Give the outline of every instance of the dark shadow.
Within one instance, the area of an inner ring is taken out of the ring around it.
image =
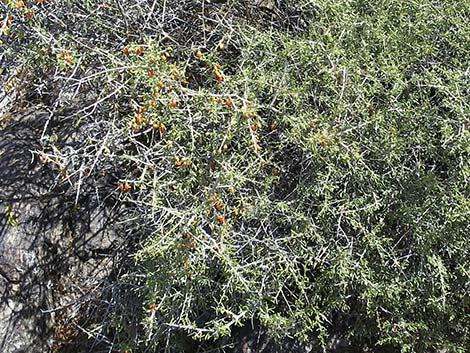
[[[0,131],[0,347],[3,352],[108,352],[113,343],[100,334],[100,324],[106,321],[113,310],[108,300],[116,285],[109,280],[118,265],[122,266],[124,259],[122,253],[127,244],[126,238],[117,226],[122,210],[113,194],[113,176],[103,176],[100,180],[84,181],[76,204],[76,190],[66,181],[60,181],[58,172],[51,163],[43,163],[32,152],[41,148],[41,137],[50,113],[27,109],[2,117]],[[83,143],[71,121],[57,119],[49,122],[49,128],[60,127],[60,140],[57,144],[76,146]]]

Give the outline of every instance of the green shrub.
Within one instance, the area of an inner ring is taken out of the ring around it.
[[[81,156],[78,165],[67,151],[56,146],[44,152],[65,174],[65,179],[73,181],[79,170],[114,175],[119,198],[130,205],[128,226],[144,238],[134,255],[135,267],[122,279],[132,285],[142,302],[139,333],[124,337],[129,330],[118,311],[113,330],[120,330],[122,347],[159,350],[181,341],[181,333],[204,341],[230,335],[231,329],[255,317],[278,338],[317,339],[324,349],[330,336],[336,331],[360,347],[389,346],[405,352],[422,352],[443,348],[462,353],[469,344],[469,182],[470,178],[469,85],[470,30],[466,20],[470,9],[467,2],[335,1],[324,0],[317,2],[289,2],[277,11],[299,11],[304,25],[295,28],[265,27],[240,21],[236,2],[213,8],[219,27],[194,45],[147,33],[122,44],[112,36],[86,50],[64,34],[63,41],[74,48],[63,55],[57,46],[55,57],[60,68],[78,71],[79,84],[100,83],[97,103],[75,113],[78,125],[90,126],[89,139],[73,152]],[[220,12],[233,16],[230,23],[216,16]],[[65,81],[64,92],[78,85],[70,84],[73,74]],[[94,26],[93,18],[106,22],[100,13],[85,23]],[[82,64],[65,60],[70,55]]]

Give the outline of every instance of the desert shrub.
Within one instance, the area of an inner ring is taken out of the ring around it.
[[[21,59],[32,72],[42,71],[28,88],[41,97],[45,82],[54,81],[56,114],[88,128],[89,138],[73,147],[60,145],[60,127],[45,143],[42,158],[60,171],[63,181],[78,186],[83,179],[110,175],[116,186],[116,195],[129,206],[129,217],[123,221],[139,243],[139,250],[130,255],[135,264],[120,281],[129,285],[142,303],[140,317],[129,318],[124,303],[117,303],[115,316],[104,333],[118,335],[116,347],[131,350],[181,350],[182,334],[205,341],[230,335],[231,329],[256,317],[274,336],[317,341],[325,349],[330,336],[337,333],[359,347],[389,346],[408,353],[444,348],[463,352],[468,345],[469,309],[469,200],[470,156],[468,63],[470,34],[467,22],[470,8],[467,2],[327,1],[293,1],[271,6],[269,22],[264,16],[250,22],[241,18],[249,6],[238,1],[216,4],[164,2],[118,2],[111,4],[53,2],[36,5],[37,13],[18,30],[38,35],[12,40],[6,44],[25,43],[20,52],[10,53],[12,63]],[[285,13],[296,19],[286,24],[275,19]],[[91,93],[91,101],[76,98],[83,91]],[[43,39],[49,44],[38,57]],[[129,328],[137,321],[141,323],[137,331]]]

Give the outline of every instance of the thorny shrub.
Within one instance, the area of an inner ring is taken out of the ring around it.
[[[470,155],[469,110],[470,4],[465,1],[292,1],[254,5],[239,1],[216,3],[193,1],[3,1],[2,64],[7,89],[21,84],[29,100],[46,102],[52,119],[72,119],[87,132],[81,144],[65,147],[60,144],[60,129],[54,134],[45,127],[44,148],[37,156],[60,173],[59,183],[69,182],[79,195],[83,179],[100,181],[103,175],[112,175],[117,196],[130,207],[126,227],[140,242],[139,250],[131,255],[135,266],[122,278],[143,302],[139,318],[130,317],[123,302],[114,304],[115,315],[99,334],[112,336],[113,347],[129,351],[175,349],[180,332],[204,341],[230,335],[231,329],[256,317],[274,336],[317,341],[325,349],[330,335],[337,334],[362,347],[387,346],[406,352],[445,348],[461,353],[469,343],[469,201]],[[136,320],[140,322],[139,330],[129,329]]]

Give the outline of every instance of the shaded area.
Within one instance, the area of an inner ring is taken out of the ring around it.
[[[83,185],[76,204],[76,191],[65,181],[58,180],[58,173],[53,167],[40,161],[32,151],[39,149],[44,127],[50,116],[48,112],[22,108],[2,116],[0,122],[0,342],[2,352],[15,352],[62,351],[66,352],[107,351],[112,343],[99,335],[101,321],[106,319],[110,310],[110,304],[104,300],[115,284],[109,282],[108,277],[120,261],[118,251],[125,243],[115,230],[120,211],[115,199],[102,197],[111,193],[104,180],[102,185]],[[80,144],[79,131],[69,123],[62,121],[56,123],[51,119],[49,126],[60,123],[61,138],[64,144]],[[95,339],[87,339],[88,333]]]

